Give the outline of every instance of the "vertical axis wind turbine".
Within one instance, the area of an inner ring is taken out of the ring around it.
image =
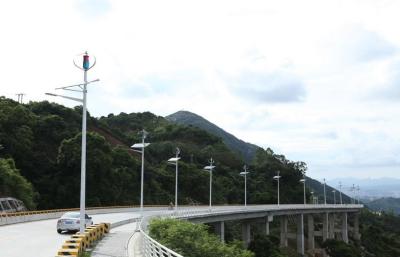
[[[89,56],[87,52],[83,54],[77,56],[82,57],[82,66],[78,65],[74,59],[73,61],[74,65],[78,68],[84,71],[84,82],[79,84],[56,88],[56,90],[62,89],[68,91],[79,92],[83,94],[83,98],[78,98],[67,96],[50,93],[46,93],[46,95],[61,97],[81,103],[82,103],[83,107],[82,114],[82,138],[81,161],[81,169],[80,202],[80,234],[84,233],[85,225],[86,221],[85,216],[85,205],[86,195],[85,197],[86,189],[86,135],[87,127],[86,129],[87,121],[87,85],[91,83],[99,81],[99,78],[92,81],[87,81],[87,71],[95,66],[96,62],[96,58],[94,57],[94,61],[92,65],[91,65],[89,60]],[[80,89],[71,89],[76,87]]]

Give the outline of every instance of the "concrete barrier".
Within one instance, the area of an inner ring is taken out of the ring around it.
[[[69,239],[65,241],[61,248],[57,253],[57,256],[79,256],[86,249],[92,246],[99,240],[101,240],[105,233],[108,233],[111,227],[111,223],[102,223],[98,224],[92,225],[86,228],[84,233],[82,235],[78,232]]]
[[[82,238],[72,238],[65,241],[66,244],[79,244],[81,249],[85,249],[89,246],[87,245],[85,245],[85,243]]]

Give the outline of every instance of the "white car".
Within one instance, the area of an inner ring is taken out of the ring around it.
[[[66,232],[73,231],[79,231],[80,227],[80,213],[78,212],[66,212],[62,217],[58,219],[57,224],[57,232],[60,233],[63,231],[68,231]],[[92,218],[85,214],[85,227],[93,224]]]

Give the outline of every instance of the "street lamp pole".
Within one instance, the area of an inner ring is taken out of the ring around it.
[[[343,205],[342,198],[342,184],[343,183],[339,182],[339,186],[340,200],[340,204]]]
[[[142,143],[138,143],[131,146],[131,148],[136,149],[142,149],[140,150],[133,150],[140,153],[141,153],[142,160],[141,167],[141,191],[140,208],[140,213],[142,218],[143,216],[143,199],[144,177],[144,155],[145,147],[146,147],[151,144],[149,143],[145,143],[145,140],[148,134],[148,132],[147,131],[143,129],[141,132],[142,134]]]
[[[280,171],[277,171],[277,175],[272,178],[276,180],[277,180],[277,201],[279,207],[280,205],[280,185],[279,181],[281,177],[279,174],[280,174]]]
[[[243,168],[245,170],[242,172],[240,172],[240,175],[244,176],[245,182],[245,198],[244,196],[245,209],[247,206],[247,175],[249,172],[247,171],[247,167],[245,164]]]
[[[351,190],[353,193],[352,203],[355,204],[355,186],[353,183]]]
[[[92,66],[89,61],[89,56],[86,51],[82,56],[82,65],[77,65],[74,59],[74,65],[78,68],[84,71],[84,82],[80,84],[56,88],[56,90],[60,89],[77,92],[83,92],[83,99],[78,98],[60,95],[55,94],[51,93],[46,93],[46,95],[54,96],[58,96],[64,98],[76,101],[82,103],[83,108],[82,113],[82,132],[81,155],[81,174],[80,197],[80,234],[84,233],[86,223],[85,214],[85,205],[86,179],[86,142],[87,120],[87,85],[91,83],[99,81],[99,79],[87,82],[87,71],[96,65],[96,60],[95,56]],[[79,87],[81,90],[70,89],[74,87]]]
[[[309,192],[311,193],[311,200],[312,204],[315,204],[314,193],[313,191]]]
[[[177,146],[176,148],[176,156],[169,159],[168,162],[174,164],[175,164],[176,168],[176,172],[175,189],[175,212],[177,212],[178,208],[178,160],[180,159],[179,154],[180,154],[180,150]]]
[[[305,188],[306,180],[304,175],[303,174],[303,179],[300,180],[301,183],[303,183],[303,193],[304,201],[304,205],[306,205],[306,192]]]
[[[323,183],[324,187],[324,204],[325,206],[327,202],[326,201],[326,179],[325,178],[323,179],[324,185]]]
[[[215,166],[213,166],[214,162],[215,161],[211,158],[210,157],[209,164],[210,164],[209,166],[205,166],[204,169],[204,170],[208,170],[210,173],[210,180],[209,197],[209,210],[211,213],[212,207],[212,172],[214,167],[215,169]]]
[[[334,203],[336,206],[336,193],[335,195],[336,191],[337,190],[332,190],[332,191],[334,198]]]
[[[358,184],[357,187],[357,204],[360,204],[360,188]]]

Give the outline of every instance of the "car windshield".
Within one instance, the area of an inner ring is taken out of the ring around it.
[[[66,213],[61,217],[64,218],[79,218],[80,216],[80,214],[79,213],[71,212],[70,213]]]

